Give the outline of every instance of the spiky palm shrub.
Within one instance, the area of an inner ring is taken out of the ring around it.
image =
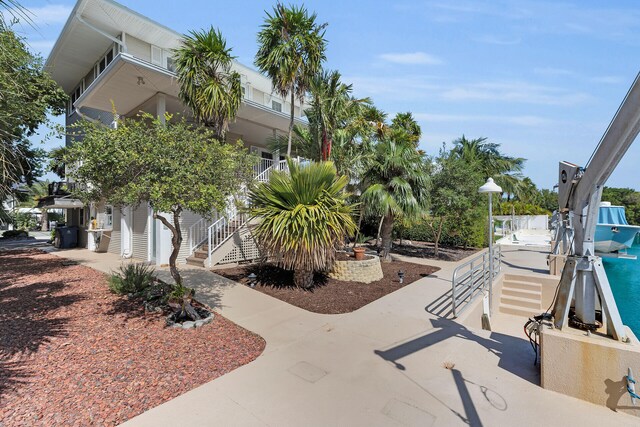
[[[179,97],[192,111],[197,121],[212,129],[219,140],[223,141],[229,122],[234,119],[240,106],[242,98],[241,79],[240,74],[231,68],[235,57],[231,55],[232,49],[227,47],[226,42],[220,31],[212,27],[207,30],[193,31],[188,35],[184,36],[180,47],[175,50],[175,57],[178,81],[180,85]]]
[[[301,165],[288,160],[289,174],[282,172],[273,172],[268,183],[260,183],[250,191],[251,215],[260,221],[253,231],[259,246],[266,256],[275,260],[280,267],[294,271],[294,281],[297,287],[308,288],[312,286],[314,272],[328,270],[334,264],[337,248],[346,236],[354,233],[356,228],[353,218],[354,207],[347,202],[348,193],[342,191],[348,182],[347,176],[338,176],[333,162],[321,162]]]

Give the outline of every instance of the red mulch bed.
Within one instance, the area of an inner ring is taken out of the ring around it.
[[[258,264],[242,266],[227,269],[215,270],[214,272],[237,282],[248,284],[247,276],[252,273],[256,274],[257,278],[255,290],[269,295],[296,306],[312,312],[324,314],[332,314],[349,313],[366,305],[417,280],[427,276],[441,269],[431,266],[405,262],[394,261],[390,263],[381,263],[384,279],[366,284],[348,281],[341,281],[327,277],[321,274],[315,274],[315,286],[309,290],[304,290],[296,287],[293,281],[293,272],[284,270],[269,264]],[[398,273],[399,269],[405,272],[403,284],[399,282]]]
[[[63,259],[37,250],[0,251],[0,426],[37,425],[116,425],[253,360],[263,351],[265,344],[262,338],[243,329],[218,314],[211,324],[192,330],[178,330],[165,327],[165,318],[159,314],[145,314],[140,303],[109,293],[105,274],[80,265],[63,266]]]

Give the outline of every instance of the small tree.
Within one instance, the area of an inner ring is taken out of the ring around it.
[[[79,129],[83,139],[75,142],[65,155],[65,163],[78,165],[71,176],[84,189],[78,195],[86,201],[105,200],[116,206],[136,206],[146,201],[154,210],[154,217],[172,232],[172,251],[169,259],[170,271],[179,291],[184,290],[176,262],[183,238],[180,223],[180,215],[185,209],[207,217],[214,209],[222,211],[230,197],[238,192],[242,183],[250,178],[252,158],[240,144],[224,144],[216,140],[212,131],[206,128],[190,126],[184,119],[175,121],[168,114],[165,122],[148,114],[142,114],[142,120],[121,119],[115,130],[90,122],[82,122]],[[161,214],[170,213],[171,221]]]
[[[482,176],[475,164],[453,155],[443,148],[437,160],[436,170],[432,178],[431,203],[431,219],[429,223],[432,229],[434,244],[434,254],[438,255],[440,241],[442,237],[443,227],[447,221],[455,222],[456,226],[454,232],[464,234],[463,225],[468,214],[477,206],[482,204],[482,199],[477,190],[482,183]]]

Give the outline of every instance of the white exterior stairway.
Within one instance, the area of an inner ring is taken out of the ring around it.
[[[500,312],[525,317],[530,317],[541,314],[547,307],[542,307],[542,284],[534,279],[525,278],[521,276],[513,276],[506,274],[503,280],[500,302]]]
[[[236,261],[247,259],[242,253],[243,243],[250,238],[250,231],[248,226],[250,222],[249,215],[237,205],[245,205],[248,200],[247,189],[244,185],[240,193],[228,201],[226,210],[222,213],[214,212],[210,219],[202,218],[189,228],[189,255],[186,260],[187,264],[202,267],[212,267],[224,259],[235,248],[239,248],[239,257]],[[285,160],[279,161],[271,161],[263,158],[259,165],[254,168],[254,181],[267,182],[273,170],[287,171],[287,164]]]

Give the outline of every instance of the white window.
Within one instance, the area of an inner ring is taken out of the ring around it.
[[[274,100],[273,99],[271,103],[272,105],[272,109],[279,112],[282,112],[282,104],[279,102]]]

